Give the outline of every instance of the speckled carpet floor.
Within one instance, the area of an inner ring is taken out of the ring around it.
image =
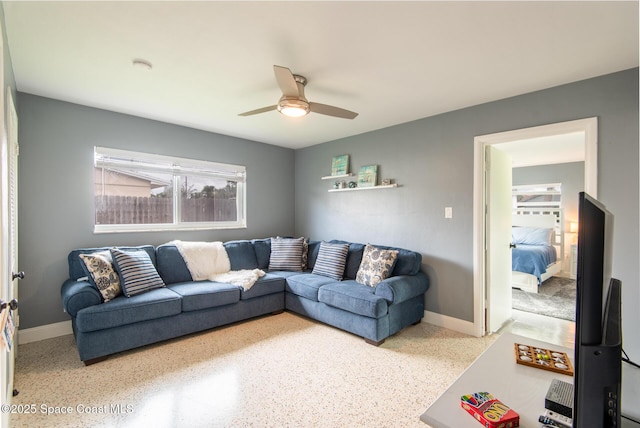
[[[23,412],[11,416],[11,426],[18,427],[284,427],[426,427],[418,418],[432,402],[495,340],[494,336],[475,338],[424,323],[407,328],[378,347],[366,344],[362,338],[293,314],[285,312],[117,354],[100,363],[87,367],[79,360],[72,335],[21,345],[16,362],[15,387],[20,393],[13,401]]]

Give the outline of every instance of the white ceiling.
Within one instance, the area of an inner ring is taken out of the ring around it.
[[[19,91],[286,147],[300,148],[458,109],[638,66],[638,2],[553,2],[455,2],[372,2],[368,1],[336,2],[201,1],[197,2],[148,1],[134,2],[21,2],[4,1],[8,42]],[[276,63],[308,78],[306,94],[311,101],[334,105],[360,113],[353,121],[314,114],[298,119],[287,118],[274,111],[251,117],[238,117],[238,113],[275,104],[280,95],[271,67]],[[152,62],[152,70],[132,66],[134,58]]]
[[[496,144],[493,146],[510,155],[512,159],[512,167],[516,168],[529,166],[575,162],[583,162],[585,159],[586,141],[584,132],[574,132],[572,133],[562,134],[551,136],[539,137]]]

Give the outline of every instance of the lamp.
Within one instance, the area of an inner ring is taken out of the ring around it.
[[[573,221],[569,221],[569,232],[565,232],[565,244],[568,246],[575,244],[577,241],[578,225],[579,227],[578,222]]]
[[[309,103],[303,100],[295,98],[283,98],[278,102],[277,110],[284,115],[290,117],[300,117],[304,116],[308,114],[310,110]]]
[[[570,222],[570,232],[573,233],[577,233],[578,231],[578,223],[576,222]]]

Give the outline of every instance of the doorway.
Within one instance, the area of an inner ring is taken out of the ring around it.
[[[486,244],[487,238],[488,205],[487,200],[488,189],[485,175],[486,163],[485,155],[486,147],[494,145],[517,141],[524,141],[574,133],[582,133],[584,137],[584,158],[585,166],[584,191],[597,198],[597,118],[584,119],[510,131],[475,137],[474,142],[474,244],[474,321],[473,328],[475,336],[482,336],[491,332],[486,323],[492,313],[490,297],[491,278],[488,274],[487,264],[490,254],[487,254]],[[510,237],[505,237],[505,241],[510,241]]]

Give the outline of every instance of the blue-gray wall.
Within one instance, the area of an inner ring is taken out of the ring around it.
[[[473,322],[473,224],[474,136],[598,116],[598,197],[617,216],[614,240],[614,274],[624,282],[624,318],[626,347],[635,350],[635,360],[640,359],[640,336],[631,328],[640,325],[640,288],[638,279],[639,235],[638,68],[443,114],[396,126],[303,149],[296,151],[296,234],[321,239],[341,238],[347,240],[395,245],[416,250],[423,254],[423,270],[430,276],[431,286],[425,297],[427,310],[466,321]],[[349,154],[354,171],[361,165],[380,164],[381,177],[395,178],[400,186],[396,189],[337,193],[327,193],[330,183],[319,178],[329,174],[332,156]],[[453,219],[444,219],[444,207],[453,207]]]
[[[60,286],[68,276],[66,256],[73,248],[113,245],[161,244],[175,239],[221,241],[292,234],[294,226],[294,154],[293,150],[92,108],[18,92],[19,139],[20,143],[19,172],[19,261],[27,276],[20,283],[20,317],[22,329],[68,320],[61,307]],[[242,165],[247,167],[247,228],[235,230],[93,234],[93,146],[100,146]]]

